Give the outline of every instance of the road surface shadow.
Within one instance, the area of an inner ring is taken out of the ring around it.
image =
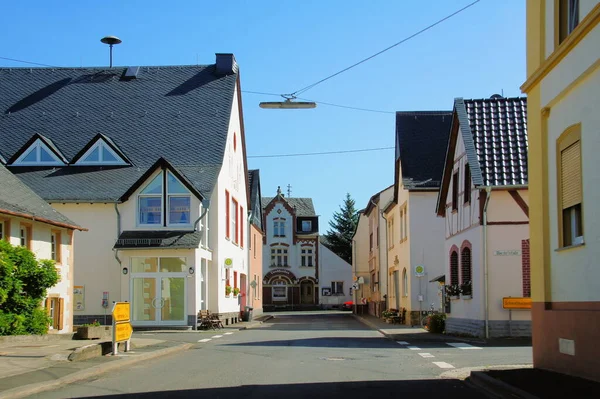
[[[402,350],[401,346],[389,340],[383,339],[380,337],[319,337],[317,338],[289,339],[249,342],[244,342],[224,344],[219,346],[234,346],[257,347],[307,347],[330,348],[355,348],[388,349],[392,348]]]
[[[196,398],[205,397],[213,399],[224,398],[264,399],[268,398],[303,399],[308,397],[312,399],[319,398],[352,398],[359,397],[380,399],[405,397],[409,398],[420,397],[433,397],[469,399],[481,399],[488,398],[482,393],[472,388],[462,381],[449,379],[441,380],[374,381],[291,384],[255,385],[245,385],[234,387],[198,389],[152,392],[144,392],[127,394],[103,395],[102,398],[142,398],[146,399],[165,398]]]

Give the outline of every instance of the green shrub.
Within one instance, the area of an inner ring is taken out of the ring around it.
[[[445,330],[445,325],[446,315],[442,313],[438,314],[434,314],[429,317],[428,323],[427,328],[428,326],[428,331],[432,333],[443,333]]]
[[[42,301],[46,296],[46,290],[57,283],[59,277],[52,260],[37,260],[32,252],[23,247],[12,245],[4,240],[0,240],[0,335],[46,334],[48,330],[50,320],[45,311],[41,306]]]

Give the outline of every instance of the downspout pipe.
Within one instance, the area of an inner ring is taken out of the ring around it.
[[[207,200],[202,200],[202,204],[203,212],[199,217],[194,223],[194,231],[197,231],[199,222],[204,218],[209,209],[210,205],[210,200],[206,199]]]
[[[387,232],[388,220],[384,214],[384,210],[380,210],[380,214],[385,221],[385,245],[384,249],[385,255],[385,265],[386,269],[385,274],[385,281],[386,279],[385,286],[386,288],[385,305],[386,311],[388,308],[388,301],[390,293],[389,282],[389,274],[388,255],[389,257],[388,250],[388,236]],[[381,224],[379,224],[380,229]]]
[[[121,215],[118,208],[118,203],[116,202],[114,203],[114,207],[117,217],[117,241],[120,236],[121,230]],[[122,269],[122,262],[118,255],[119,250],[118,249],[114,249],[114,256],[116,260],[119,264],[119,268]],[[122,292],[122,280],[123,279],[119,278],[119,297],[121,296]],[[122,270],[119,270],[119,275],[121,271]]]
[[[489,337],[489,311],[488,284],[489,276],[488,272],[487,239],[487,212],[489,201],[491,197],[491,187],[485,187],[486,193],[486,199],[484,204],[483,213],[483,252],[484,274],[484,295],[485,317],[485,338],[488,339]]]

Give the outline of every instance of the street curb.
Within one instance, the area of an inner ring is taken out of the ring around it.
[[[352,314],[353,317],[364,324],[371,328],[376,330],[382,334],[387,338],[391,340],[395,341],[394,334],[389,334],[385,332],[376,325],[368,320],[354,314]],[[466,342],[483,344],[487,343],[484,341],[467,339],[460,337],[456,337],[448,335],[442,335],[441,340],[450,340]],[[428,333],[422,340],[435,340],[432,334]],[[430,338],[424,338],[428,336]]]
[[[98,357],[111,353],[113,348],[112,345],[112,341],[102,341],[104,342],[95,343],[74,349],[68,357],[68,361],[79,361],[86,360],[91,358]],[[124,341],[117,344],[119,352],[123,352],[126,346]],[[132,340],[131,345],[131,349],[138,348],[138,346]]]
[[[56,389],[64,385],[70,384],[104,374],[108,372],[141,362],[186,350],[194,345],[190,343],[162,349],[135,357],[130,359],[116,361],[91,367],[87,369],[65,376],[54,381],[48,381],[36,383],[14,388],[0,393],[0,399],[12,399],[21,398],[42,392]]]
[[[259,325],[260,325],[269,320],[275,317],[271,315],[268,315],[270,316],[266,316],[263,320],[258,321],[258,320],[253,322],[258,324],[255,325],[257,326],[248,326],[240,327],[238,330],[240,331],[254,328]]]
[[[540,398],[520,389],[495,378],[489,376],[482,371],[472,371],[466,382],[472,384],[476,387],[485,392],[489,397],[501,399],[513,399],[517,398],[522,399],[540,399]]]

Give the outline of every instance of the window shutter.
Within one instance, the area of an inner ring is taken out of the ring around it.
[[[226,237],[230,239],[230,206],[229,193],[230,192],[226,191],[225,196],[226,204],[225,208],[226,212]]]
[[[240,228],[240,247],[242,247],[243,249],[244,243],[244,211],[243,207],[240,207],[240,224],[239,222]]]
[[[49,316],[51,313],[51,300],[50,298],[46,298],[45,305],[46,311]]]
[[[58,319],[56,329],[60,330],[64,329],[64,298],[59,298],[57,302],[58,302],[58,310],[57,315],[58,313]]]
[[[582,202],[582,190],[581,185],[582,181],[581,170],[581,154],[580,141],[577,141],[561,152],[561,180],[562,202],[562,209],[567,209]]]

